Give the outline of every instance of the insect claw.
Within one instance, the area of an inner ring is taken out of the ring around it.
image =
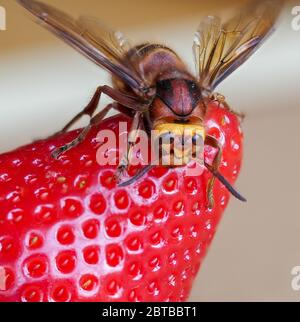
[[[113,177],[114,181],[119,185],[117,186],[120,186],[121,178],[123,175],[125,170],[125,166],[119,166],[116,171]]]
[[[58,160],[59,157],[67,150],[66,147],[67,146],[62,146],[62,147],[55,149],[51,154],[52,158],[56,160]]]
[[[143,177],[147,172],[154,168],[154,166],[153,165],[150,165],[146,166],[135,174],[132,178],[127,181],[123,182],[118,185],[120,187],[124,187],[128,186],[132,184]]]

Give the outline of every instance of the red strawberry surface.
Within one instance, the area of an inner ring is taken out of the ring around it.
[[[119,121],[131,122],[123,116],[117,116],[104,121],[100,127],[94,128],[84,142],[55,161],[51,156],[51,152],[56,147],[68,142],[77,135],[78,130],[30,145],[0,156],[0,301],[22,301],[26,302],[47,301],[63,302],[68,301],[183,301],[188,299],[193,282],[214,235],[218,224],[229,200],[229,193],[221,183],[216,182],[214,191],[215,207],[210,211],[207,206],[206,187],[211,175],[207,170],[199,177],[185,177],[186,168],[168,169],[156,167],[144,177],[129,187],[118,188],[113,178],[115,167],[97,165],[96,154],[100,144],[96,138],[100,129],[111,129],[117,133]],[[237,178],[240,169],[242,156],[242,134],[237,117],[213,102],[209,108],[206,124],[208,133],[216,137],[223,146],[223,158],[220,172],[233,184]],[[211,161],[215,151],[207,146],[205,154],[207,162]]]

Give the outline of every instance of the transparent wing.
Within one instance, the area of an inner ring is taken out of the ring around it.
[[[240,14],[223,24],[218,17],[208,16],[201,23],[196,33],[194,41],[194,55],[199,81],[203,87],[212,92],[218,85],[222,81],[226,78],[241,65],[259,48],[272,32],[276,21],[279,15],[282,4],[281,0],[257,0],[244,9]]]
[[[120,32],[111,31],[105,28],[96,18],[83,16],[76,20],[55,8],[37,1],[29,0],[16,0],[23,6],[38,18],[43,26],[87,57],[98,65],[106,69],[125,83],[134,90],[143,96],[147,85],[142,73],[130,58],[127,54],[129,50],[134,51],[134,49]]]
[[[133,70],[137,74],[142,77],[144,77],[143,71],[139,69],[138,61],[139,53],[137,49],[130,42],[120,31],[113,31],[106,28],[97,18],[89,16],[80,16],[76,23],[82,32],[81,31],[81,36],[88,42],[101,51],[109,59],[117,64],[125,64],[128,68]],[[130,52],[130,55],[127,54]]]

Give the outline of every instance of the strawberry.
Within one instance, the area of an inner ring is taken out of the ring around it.
[[[51,151],[74,138],[79,132],[75,131],[30,145],[0,156],[0,301],[22,301],[26,302],[49,301],[61,302],[72,301],[182,301],[187,300],[195,277],[214,235],[222,214],[229,201],[229,193],[220,182],[216,182],[214,193],[215,204],[213,210],[207,207],[206,188],[211,175],[207,170],[199,177],[185,177],[186,168],[169,169],[158,167],[151,170],[144,178],[125,188],[118,187],[113,179],[115,168],[110,166],[98,166],[95,156],[100,143],[96,139],[99,129],[110,129],[117,132],[119,121],[130,123],[129,119],[122,116],[116,116],[104,121],[100,127],[93,128],[87,139],[77,147],[63,155],[57,160],[51,159]],[[206,124],[208,133],[216,137],[223,146],[223,158],[220,172],[233,184],[237,178],[240,169],[242,154],[242,135],[237,117],[229,111],[215,103],[210,103]],[[205,147],[206,162],[210,163],[216,152],[213,148]]]

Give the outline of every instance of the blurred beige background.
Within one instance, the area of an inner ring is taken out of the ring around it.
[[[245,205],[233,200],[224,217],[215,240],[195,284],[191,301],[272,301],[300,301],[300,292],[293,291],[291,284],[292,278],[291,269],[300,265],[300,213],[298,205],[300,177],[298,167],[300,163],[299,132],[300,110],[299,106],[300,96],[300,31],[293,31],[291,24],[293,18],[291,11],[293,7],[300,4],[300,0],[287,2],[281,23],[276,33],[256,55],[217,89],[226,96],[232,108],[246,112],[247,117],[243,126],[246,139],[245,164],[237,187],[248,197],[249,202]],[[7,30],[0,33],[0,153],[29,142],[34,138],[44,137],[61,128],[67,120],[81,109],[88,100],[96,86],[109,81],[108,75],[52,35],[32,22],[22,9],[12,0],[0,0],[0,5],[7,9]],[[202,17],[208,14],[218,14],[225,17],[232,13],[242,1],[172,0],[129,0],[63,0],[47,1],[52,4],[74,15],[91,14],[98,16],[107,24],[123,31],[136,41],[149,40],[166,43],[178,51],[192,69],[193,62],[191,49],[194,31]]]

